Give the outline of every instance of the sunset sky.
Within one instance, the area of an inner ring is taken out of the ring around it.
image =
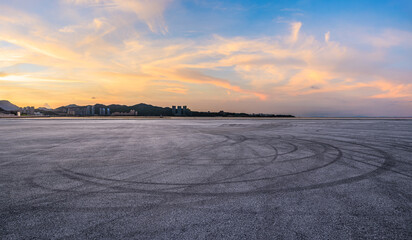
[[[161,106],[186,105],[193,110],[228,111],[259,113],[293,114],[297,116],[412,116],[412,1],[357,0],[337,1],[281,1],[171,0],[0,0],[0,100],[8,100],[19,106],[54,107],[71,104],[85,105],[98,103],[134,105],[141,102]]]

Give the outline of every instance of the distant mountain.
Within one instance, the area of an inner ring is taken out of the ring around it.
[[[71,104],[66,106],[64,107],[79,107],[79,106],[75,104]]]
[[[138,115],[145,116],[161,116],[159,115],[166,116],[172,116],[172,109],[168,107],[165,107],[165,108],[142,103],[131,106],[113,104],[108,106],[104,105],[97,104],[96,107],[109,107],[112,113],[117,112],[128,112],[131,110],[136,110],[138,113]]]
[[[7,100],[0,100],[0,111],[18,111],[19,109],[19,107],[11,103]]]
[[[113,104],[109,105],[99,104],[94,105],[95,110],[95,114],[99,113],[99,108],[109,108],[111,113],[120,112],[130,112],[131,109],[137,111],[139,116],[174,116],[172,112],[172,108],[168,107],[162,107],[150,105],[150,104],[141,103],[132,106]],[[237,113],[223,112],[225,111],[215,112],[204,112],[192,111],[189,109],[187,109],[185,115],[185,116],[202,117],[295,117],[292,115],[286,115],[264,114],[257,114]],[[64,106],[54,109],[55,112],[59,114],[65,114],[69,108],[83,108],[86,106],[80,106],[73,104],[69,104],[71,105]]]

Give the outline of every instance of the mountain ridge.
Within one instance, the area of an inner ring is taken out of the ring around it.
[[[93,105],[97,111],[98,108],[110,108],[110,113],[121,112],[129,112],[133,110],[137,111],[139,116],[175,116],[172,111],[172,108],[168,107],[164,107],[156,106],[150,104],[144,103],[140,103],[129,106],[120,104],[109,104],[109,105],[97,103]],[[221,111],[217,112],[213,112],[207,111],[208,112],[197,111],[193,111],[187,108],[185,112],[184,116],[209,117],[215,117],[219,116],[228,117],[296,117],[292,115],[278,114],[258,114],[238,113]],[[79,106],[74,104],[59,107],[54,110],[67,111],[67,108],[78,107],[85,107],[90,105],[83,106]]]
[[[16,105],[12,104],[10,101],[6,100],[0,100],[0,112],[1,110],[4,111],[17,111],[21,109]]]

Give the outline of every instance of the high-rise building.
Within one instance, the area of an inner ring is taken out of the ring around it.
[[[106,116],[110,115],[110,108],[101,107],[100,109],[99,107],[99,115],[102,116]]]
[[[190,115],[190,109],[185,106],[181,107],[183,106],[172,106],[172,115],[175,116],[186,116]]]
[[[99,108],[99,115],[102,116],[106,115],[106,108]]]
[[[28,107],[24,107],[20,109],[21,111],[21,113],[29,115],[34,115],[34,112],[35,110],[33,106],[26,106]]]
[[[89,104],[86,108],[86,115],[88,116],[92,115],[91,112],[91,107]]]
[[[135,110],[131,110],[128,112],[116,112],[112,113],[112,116],[137,116],[138,114],[139,113]]]

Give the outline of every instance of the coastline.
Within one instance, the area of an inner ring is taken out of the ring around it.
[[[6,116],[4,117],[0,116],[0,119],[10,119],[23,120],[27,119],[50,120],[412,120],[412,117],[177,117],[167,116],[163,117],[155,116],[93,116],[75,117],[71,116],[69,117],[63,116],[59,117],[51,116],[26,116],[14,117]]]

